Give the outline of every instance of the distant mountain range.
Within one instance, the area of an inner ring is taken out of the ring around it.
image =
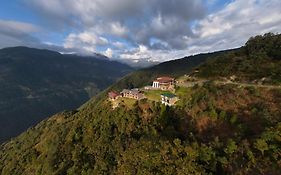
[[[137,60],[124,59],[120,60],[117,60],[125,64],[127,64],[132,67],[138,69],[146,68],[154,66],[160,64],[161,62],[149,60],[143,59]]]
[[[87,57],[72,55],[64,55],[54,51],[36,49],[24,47],[16,47],[12,48],[0,49],[0,143],[8,139],[17,135],[25,130],[29,127],[39,122],[46,117],[61,111],[76,108],[85,102],[90,98],[122,77],[134,69],[124,64],[115,61],[111,61],[107,58],[103,56]]]

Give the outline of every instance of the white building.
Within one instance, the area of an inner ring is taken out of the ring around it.
[[[161,94],[161,103],[167,106],[171,106],[176,105],[174,104],[178,101],[178,97],[175,95],[171,93],[163,93],[165,94]]]
[[[153,81],[152,87],[156,89],[167,90],[172,90],[174,87],[175,83],[175,79],[170,77],[161,77],[157,78],[157,79]]]

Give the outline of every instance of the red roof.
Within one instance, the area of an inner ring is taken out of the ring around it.
[[[120,95],[119,94],[119,93],[112,91],[108,93],[108,96],[111,98],[115,98]]]
[[[158,81],[160,83],[169,83],[174,81],[174,78],[168,77],[159,77],[159,79],[158,77],[156,81]]]

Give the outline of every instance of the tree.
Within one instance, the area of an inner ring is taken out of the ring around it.
[[[219,118],[225,120],[226,116],[226,112],[225,111],[221,111],[219,114]]]
[[[158,123],[159,123],[161,128],[163,129],[167,127],[169,123],[170,118],[169,113],[169,109],[171,109],[167,106],[162,105],[161,108],[160,114],[160,118],[158,119]]]
[[[256,149],[259,149],[257,150],[261,151],[262,155],[264,155],[264,151],[268,150],[269,149],[268,145],[266,141],[262,139],[257,139],[254,145]]]
[[[237,149],[237,147],[236,142],[231,139],[229,139],[227,145],[227,146],[224,150],[225,153],[229,155],[233,154]]]
[[[212,119],[217,120],[218,115],[215,109],[213,108],[210,112],[210,116]]]

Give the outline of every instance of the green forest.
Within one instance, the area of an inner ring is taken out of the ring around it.
[[[189,62],[188,58],[161,64],[155,67],[138,71],[129,75],[92,99],[77,110],[63,112],[47,119],[14,139],[0,146],[0,172],[4,175],[17,175],[21,174],[36,175],[54,174],[59,175],[67,174],[71,175],[114,174],[189,174],[266,174],[277,175],[281,174],[281,90],[280,86],[281,75],[280,71],[281,59],[280,55],[281,39],[279,34],[266,34],[251,38],[243,47],[238,49],[203,55],[197,55],[206,62],[198,62],[189,67],[185,66],[172,70],[180,62],[184,61]],[[147,85],[155,77],[169,74],[165,66],[170,67],[171,75],[177,77],[187,74],[193,74],[210,80],[203,84],[188,88],[176,88],[180,99],[176,106],[168,107],[156,102],[145,100],[137,101],[131,106],[122,105],[113,110],[106,94],[110,89],[121,89],[125,86],[135,87]],[[232,84],[215,84],[214,80],[235,75],[240,82],[252,81],[264,77],[268,78],[267,84],[276,85],[276,88],[256,87],[242,87]],[[142,79],[141,75],[151,75]],[[198,69],[200,73],[195,73]]]
[[[267,33],[267,34],[250,38],[245,45],[245,46],[237,50],[218,56],[214,59],[209,59],[207,62],[200,66],[200,72],[198,76],[200,77],[216,79],[222,77],[227,77],[235,75],[240,82],[245,81],[252,81],[258,79],[266,78],[269,84],[280,84],[281,82],[281,43],[281,35],[275,35],[271,33]]]

